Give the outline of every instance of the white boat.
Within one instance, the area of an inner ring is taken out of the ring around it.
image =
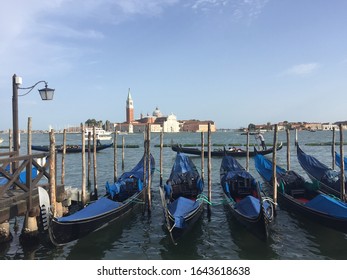
[[[95,129],[96,139],[101,141],[106,140],[111,140],[112,138],[112,132],[106,131],[104,129],[95,127]],[[85,132],[85,140],[88,141],[88,137],[89,131],[91,134],[91,140],[93,140],[93,127],[86,127]]]
[[[0,138],[0,143],[1,143],[5,140],[3,138]]]

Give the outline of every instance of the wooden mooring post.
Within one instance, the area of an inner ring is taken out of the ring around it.
[[[286,129],[287,146],[287,170],[291,170],[290,159],[290,136],[289,129]]]
[[[118,177],[117,172],[118,172],[117,169],[117,148],[118,150],[117,143],[117,133],[118,132],[114,131],[114,139],[113,143],[114,151],[114,184],[117,180],[117,175]]]
[[[95,126],[93,128],[93,170],[94,178],[93,176],[94,182],[94,191],[93,198],[95,201],[98,197],[98,192],[97,175],[97,149],[96,151],[97,145],[97,138]]]
[[[160,186],[163,186],[163,140],[164,134],[163,129],[160,134]]]
[[[247,130],[246,148],[246,171],[249,171],[249,156],[250,158],[249,153],[249,141],[250,143],[249,136],[249,130]]]
[[[201,177],[204,183],[204,160],[205,162],[204,153],[204,132],[201,132]]]
[[[81,197],[82,202],[82,206],[86,205],[87,200],[86,189],[86,171],[85,152],[85,127],[82,123],[81,127],[82,143],[82,180],[81,193],[82,199]]]
[[[345,188],[345,175],[344,156],[344,151],[343,146],[344,142],[343,133],[343,127],[341,123],[339,124],[340,136],[340,160],[341,158],[340,167],[340,189],[341,197],[340,197],[342,201],[346,201]]]
[[[87,145],[88,155],[87,165],[88,169],[87,174],[87,189],[90,190],[91,184],[91,178],[90,180],[91,174],[91,133],[92,132],[88,131]]]
[[[61,184],[64,185],[65,183],[65,166],[66,150],[66,129],[64,129],[63,134],[63,148],[62,157],[61,174]]]
[[[148,125],[147,128],[147,140],[146,138],[147,151],[148,173],[148,184],[147,193],[148,205],[147,203],[148,208],[148,212],[150,215],[151,211],[151,178],[151,159],[150,142],[150,125]]]
[[[211,204],[212,202],[212,173],[211,175],[212,169],[211,151],[211,123],[208,123],[208,199]],[[211,208],[209,203],[208,205],[208,209],[209,215],[211,212]]]
[[[144,132],[144,153],[143,158],[144,156],[143,167],[143,182],[144,186],[146,185],[148,189],[147,180],[147,175],[146,177],[147,171],[147,160],[148,152],[147,147],[148,149],[147,142],[147,128]],[[148,195],[146,191],[144,191],[143,194],[144,207],[143,208],[143,213],[145,213],[146,208],[148,201],[147,202]]]
[[[125,139],[123,135],[122,140],[122,172],[124,173],[125,168],[125,164],[124,159],[125,159],[125,155],[124,152],[125,154],[124,148],[125,150]]]
[[[276,167],[277,163],[276,162],[276,154],[277,148],[276,150],[277,144],[277,136],[278,126],[279,125],[275,124],[274,132],[273,145],[272,164],[273,162],[272,169],[272,175],[273,193],[273,197],[275,209],[277,208],[277,184]]]
[[[20,237],[21,242],[28,243],[36,243],[40,240],[38,238],[39,234],[37,220],[37,216],[39,216],[39,207],[33,207],[32,194],[33,194],[32,173],[32,168],[33,164],[31,155],[32,135],[31,131],[32,129],[32,118],[30,117],[28,118],[27,135],[27,153],[29,157],[27,166],[26,167],[26,182],[29,182],[28,202],[27,207],[28,211],[26,211],[23,228]]]
[[[332,144],[331,150],[332,156],[332,167],[333,171],[335,168],[335,127],[333,127],[333,131]]]

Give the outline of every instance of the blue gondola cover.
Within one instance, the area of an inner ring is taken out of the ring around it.
[[[252,196],[246,196],[246,197],[241,200],[241,201],[237,203],[235,207],[239,212],[248,217],[258,217],[258,216],[260,212],[260,204],[259,199],[256,198]]]

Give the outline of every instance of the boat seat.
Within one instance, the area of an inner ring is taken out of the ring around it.
[[[238,194],[242,196],[244,196],[251,195],[252,193],[252,189],[249,187],[239,187],[238,190]]]
[[[295,197],[304,196],[306,191],[304,190],[306,189],[292,189],[290,192],[291,196],[295,198]]]
[[[175,199],[181,196],[183,196],[189,198],[195,198],[199,193],[199,191],[196,185],[196,184],[195,180],[191,185],[185,183],[172,185],[172,197]]]
[[[120,191],[114,196],[114,200],[117,201],[123,201],[130,197],[139,191],[138,184],[138,179],[134,178],[131,180],[127,179],[120,187]]]
[[[230,181],[228,182],[231,187],[231,190],[234,196],[240,196],[242,197],[253,194],[252,193],[252,189],[250,186],[250,181],[247,179],[246,179],[242,181]]]

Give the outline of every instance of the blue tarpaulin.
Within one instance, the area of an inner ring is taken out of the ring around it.
[[[87,218],[91,218],[107,212],[115,209],[121,206],[122,204],[121,202],[117,202],[109,199],[105,197],[101,197],[101,198],[90,204],[86,207],[82,209],[71,215],[63,217],[56,219],[60,222],[70,222],[82,220]]]
[[[246,197],[236,204],[235,208],[242,214],[248,217],[255,218],[259,216],[260,210],[260,200],[252,196],[246,196]]]
[[[175,219],[175,226],[179,228],[184,228],[184,217],[185,217],[191,212],[198,208],[200,204],[199,202],[194,200],[188,199],[184,197],[180,197],[168,205],[168,209],[170,213]]]
[[[320,194],[310,201],[305,204],[308,207],[335,217],[346,218],[347,218],[347,204],[341,201],[335,199],[329,196],[324,194]]]

